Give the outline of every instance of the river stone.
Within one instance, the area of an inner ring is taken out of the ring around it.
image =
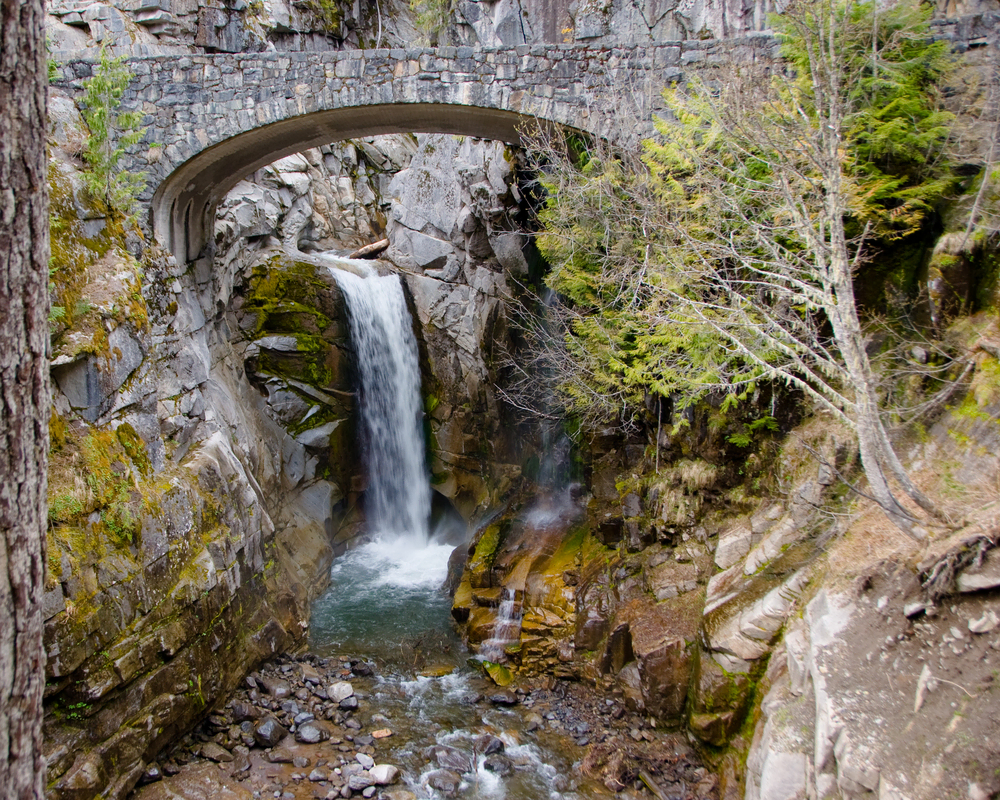
[[[265,689],[268,693],[277,700],[282,700],[289,697],[292,693],[290,683],[286,680],[271,676],[264,676],[262,681]]]
[[[328,777],[328,773],[325,771],[318,768],[314,768],[308,776],[308,780],[312,782],[317,782],[326,781]]]
[[[358,752],[355,757],[358,763],[366,770],[370,770],[375,764],[374,760],[367,754]]]
[[[495,705],[514,705],[518,703],[518,698],[511,690],[498,690],[488,694],[488,699]]]
[[[382,786],[390,785],[394,783],[399,779],[400,771],[397,767],[387,764],[379,764],[370,769],[369,771],[376,784]]]
[[[287,747],[283,746],[272,750],[267,754],[267,758],[270,763],[288,764],[294,762],[296,758],[292,750]]]
[[[321,677],[318,671],[312,666],[306,663],[302,663],[300,666],[302,674],[302,680],[306,683],[317,685],[321,683]]]
[[[234,753],[234,759],[232,763],[232,774],[235,776],[249,770],[251,766],[251,762],[248,755],[245,753],[239,752],[241,753]]]
[[[158,763],[154,762],[148,764],[139,780],[139,784],[142,785],[162,780],[163,774]]]
[[[348,779],[347,786],[353,791],[359,792],[371,786],[375,786],[375,781],[371,774],[363,770],[360,774],[351,775]]]
[[[475,748],[477,752],[483,755],[490,755],[503,752],[505,748],[503,741],[497,737],[490,734],[484,734],[475,740]]]
[[[259,745],[263,747],[274,747],[289,733],[286,729],[278,723],[276,719],[269,715],[258,721],[254,728],[254,738]]]
[[[303,724],[295,731],[295,739],[300,742],[307,744],[316,744],[329,738],[329,734],[319,726],[310,721]]]
[[[493,753],[484,759],[484,767],[488,770],[497,774],[503,777],[510,775],[514,769],[513,763],[509,757],[502,753]]]
[[[429,773],[426,777],[426,782],[428,786],[450,797],[456,795],[461,783],[461,776],[455,772],[447,769],[439,769]]]
[[[472,760],[469,755],[455,748],[442,745],[437,745],[430,748],[432,756],[438,763],[440,767],[462,773],[470,772],[472,768]]]
[[[327,694],[330,700],[338,703],[354,695],[354,691],[353,686],[348,682],[342,681],[333,684],[327,687]]]
[[[233,761],[233,755],[227,750],[214,742],[207,742],[200,748],[200,753],[203,757],[216,762],[229,762]]]
[[[358,708],[359,704],[357,697],[352,696],[346,698],[339,703],[339,708],[346,711],[355,710]]]

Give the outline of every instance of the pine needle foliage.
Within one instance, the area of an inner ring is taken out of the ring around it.
[[[113,57],[102,47],[98,66],[93,75],[85,84],[83,117],[90,131],[83,156],[91,170],[83,174],[88,190],[94,199],[104,203],[110,212],[118,213],[128,221],[135,221],[136,201],[145,185],[146,173],[132,173],[121,169],[120,163],[127,150],[141,142],[147,128],[141,126],[142,112],[118,112],[123,95],[134,75],[126,64],[124,56]]]
[[[867,224],[871,233],[884,242],[906,237],[920,228],[941,202],[956,191],[956,179],[945,153],[954,117],[942,107],[941,87],[954,62],[948,41],[931,39],[928,23],[933,9],[915,2],[838,2],[831,10],[828,3],[799,3],[790,14],[772,14],[770,22],[782,41],[782,54],[794,70],[795,79],[781,89],[784,98],[812,113],[814,122],[823,111],[813,107],[816,65],[828,70],[830,63],[811,64],[810,43],[821,29],[829,29],[825,15],[833,14],[834,47],[845,79],[838,91],[843,110],[844,172],[854,185],[849,231],[859,233]]]
[[[788,60],[784,69],[734,63],[665,93],[673,120],[658,122],[659,137],[645,142],[641,159],[601,148],[548,173],[549,202],[539,217],[544,229],[538,244],[553,268],[547,283],[566,299],[563,392],[572,411],[603,393],[615,401],[598,403],[599,413],[629,417],[627,408],[648,392],[671,397],[682,406],[710,393],[724,396],[723,411],[734,409],[765,382],[799,391],[857,432],[863,465],[875,498],[898,527],[919,538],[925,532],[894,496],[887,475],[926,512],[937,514],[936,506],[916,489],[897,458],[880,417],[883,410],[855,298],[854,283],[878,248],[918,230],[953,186],[945,155],[950,119],[939,107],[938,83],[948,67],[944,48],[930,39],[924,15],[913,0],[899,0],[895,5],[839,0],[795,0],[774,22]]]

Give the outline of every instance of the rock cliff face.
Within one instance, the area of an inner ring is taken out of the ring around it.
[[[315,194],[314,207],[339,197],[361,227],[366,220],[356,194],[370,188],[344,148],[274,168],[253,191],[264,199],[255,209],[236,197],[218,226],[221,255],[212,271],[187,270],[154,248],[148,248],[85,198],[76,160],[83,134],[73,105],[53,98],[52,166],[54,302],[52,375],[56,386],[51,457],[49,563],[46,604],[48,778],[52,797],[124,796],[157,750],[220,701],[255,662],[300,640],[307,626],[310,601],[325,584],[332,558],[355,532],[350,515],[354,472],[353,399],[343,301],[326,267],[297,250],[282,251],[277,235],[295,243],[338,236],[329,215],[303,213],[293,186],[308,168],[321,177],[328,159],[348,159],[358,177]],[[227,237],[241,238],[243,248],[227,248]],[[278,249],[259,251],[268,236]]]
[[[124,797],[159,749],[218,703],[257,660],[300,641],[332,560],[360,530],[353,368],[343,300],[316,249],[349,250],[387,234],[386,265],[404,275],[420,345],[434,489],[477,528],[456,588],[453,612],[475,646],[493,637],[501,600],[511,597],[520,629],[500,650],[518,670],[594,681],[658,723],[683,724],[717,759],[727,800],[745,793],[747,797],[987,798],[1000,789],[993,774],[958,760],[964,751],[986,765],[995,754],[983,743],[999,717],[986,666],[996,649],[995,594],[953,600],[913,590],[935,567],[908,563],[909,549],[868,519],[831,519],[824,511],[836,492],[833,472],[854,460],[838,430],[813,419],[768,464],[735,464],[707,420],[694,419],[687,435],[656,439],[595,432],[578,454],[577,485],[547,486],[539,470],[540,431],[504,402],[500,350],[516,352],[508,314],[532,263],[531,245],[519,229],[515,158],[503,146],[455,137],[402,137],[329,146],[284,159],[242,182],[220,207],[213,269],[181,266],[93,207],[82,190],[79,155],[86,134],[72,101],[55,94],[50,98],[54,264],[52,469],[46,620],[48,789],[52,798]],[[361,2],[331,23],[309,4],[162,3],[53,4],[55,51],[70,51],[112,40],[131,53],[325,47],[378,41],[378,19]],[[458,2],[453,33],[461,41],[506,45],[565,37],[617,41],[727,34],[760,27],[759,9],[752,6],[618,2],[603,4]],[[966,499],[981,485],[995,488],[998,466],[996,361],[983,351],[979,383],[908,455]],[[993,556],[964,564],[968,585],[993,592]],[[880,736],[879,727],[903,731],[910,725],[946,732],[908,753],[913,736]],[[986,512],[967,533],[995,542],[997,521]],[[414,35],[404,17],[382,31],[387,40]]]
[[[51,797],[124,796],[159,749],[219,702],[257,661],[300,640],[308,625],[309,603],[326,582],[332,558],[359,532],[360,460],[355,450],[354,366],[344,303],[326,263],[308,251],[353,249],[392,230],[392,257],[406,272],[422,350],[436,489],[467,517],[484,509],[519,472],[506,458],[516,445],[500,435],[487,345],[502,329],[502,301],[508,294],[506,265],[523,274],[522,240],[510,228],[517,201],[504,147],[448,137],[390,137],[321,148],[276,162],[236,188],[219,209],[213,269],[187,269],[143,242],[87,199],[80,176],[79,153],[86,134],[73,102],[53,94],[51,187],[54,211],[54,408],[46,640],[49,659],[46,727]],[[444,258],[426,256],[436,246]]]

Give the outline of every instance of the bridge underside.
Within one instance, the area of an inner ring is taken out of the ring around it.
[[[523,127],[545,122],[522,114],[495,109],[451,104],[414,103],[360,106],[321,111],[290,118],[237,135],[200,152],[174,170],[163,182],[154,195],[151,208],[153,231],[158,241],[172,252],[179,261],[191,262],[210,256],[216,209],[219,203],[237,183],[251,173],[283,157],[306,149],[347,139],[397,133],[439,133],[463,135],[518,144]]]

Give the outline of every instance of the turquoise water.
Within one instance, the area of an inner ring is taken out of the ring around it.
[[[526,731],[526,711],[522,706],[500,707],[481,700],[495,687],[466,663],[469,656],[451,625],[449,597],[438,590],[447,573],[447,560],[454,546],[403,538],[369,542],[335,561],[330,589],[314,604],[311,625],[311,649],[320,655],[370,659],[376,666],[375,677],[350,679],[362,703],[355,715],[365,732],[388,727],[394,735],[377,743],[379,763],[393,763],[402,769],[406,788],[422,800],[440,800],[441,796],[427,785],[427,776],[439,766],[424,752],[431,745],[447,745],[468,754],[474,764],[464,776],[459,798],[470,800],[577,800],[608,796],[602,792],[575,786],[571,757],[543,745],[536,735]],[[500,738],[515,769],[505,778],[485,768],[485,756],[475,754],[475,739],[487,733]]]
[[[455,665],[464,662],[466,653],[450,621],[451,599],[439,589],[447,574],[447,561],[455,546],[432,541],[425,544],[420,537],[394,537],[371,542],[350,551],[335,562],[331,572],[331,587],[314,605],[311,622],[311,649],[321,655],[344,654],[363,655],[393,670],[420,666],[443,664]]]

